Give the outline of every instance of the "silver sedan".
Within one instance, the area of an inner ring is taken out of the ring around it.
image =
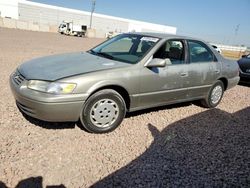
[[[187,101],[198,100],[206,107],[212,108],[217,106],[221,100],[225,90],[229,89],[237,84],[239,80],[239,70],[237,62],[225,59],[208,44],[202,41],[191,38],[173,35],[149,33],[130,33],[119,35],[106,41],[94,48],[86,52],[82,52],[56,55],[35,59],[24,63],[18,67],[10,77],[10,85],[18,107],[24,113],[35,118],[47,121],[80,121],[87,131],[97,133],[102,133],[114,130],[122,121],[127,112]]]

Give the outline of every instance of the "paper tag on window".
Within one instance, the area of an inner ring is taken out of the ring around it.
[[[139,40],[143,41],[156,42],[160,39],[157,38],[149,37],[143,37]]]

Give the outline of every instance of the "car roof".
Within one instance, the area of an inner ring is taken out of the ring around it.
[[[192,37],[177,35],[165,33],[161,33],[147,32],[132,32],[129,34],[135,34],[148,36],[155,37],[163,39],[183,39],[196,40],[205,42],[203,40],[194,38]]]

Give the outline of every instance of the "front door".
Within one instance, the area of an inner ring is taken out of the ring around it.
[[[145,107],[149,107],[163,105],[167,103],[170,103],[185,99],[187,95],[187,91],[185,87],[186,83],[185,83],[188,78],[188,64],[186,64],[184,42],[180,40],[169,40],[162,46],[159,49],[153,56],[153,58],[159,58],[163,59],[167,62],[166,66],[161,68],[159,67],[147,68],[149,67],[144,67],[141,72],[140,91],[138,95],[140,103],[140,106]]]

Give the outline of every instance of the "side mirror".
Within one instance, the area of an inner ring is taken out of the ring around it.
[[[146,67],[150,68],[155,67],[165,67],[166,65],[166,63],[165,59],[156,58],[152,58],[154,59],[150,60],[146,66]]]
[[[242,55],[242,58],[246,58],[248,56],[246,55]]]

